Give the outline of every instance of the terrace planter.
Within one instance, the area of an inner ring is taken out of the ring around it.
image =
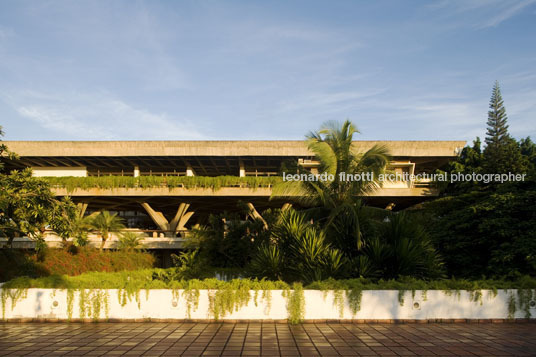
[[[507,319],[526,319],[536,315],[533,291],[525,292],[514,290],[499,290],[495,293],[490,290],[466,291],[449,291],[433,290],[425,291],[367,290],[350,297],[343,291],[304,290],[298,294],[290,290],[250,291],[240,298],[219,295],[217,290],[142,290],[128,293],[122,290],[86,290],[82,293],[78,290],[32,289],[2,290],[2,319],[9,321],[56,321],[103,320],[118,321],[131,320],[135,321],[146,320],[263,320],[319,321],[332,320],[370,322],[425,321],[503,321]]]

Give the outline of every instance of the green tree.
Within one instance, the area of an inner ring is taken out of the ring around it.
[[[356,152],[352,145],[354,134],[359,133],[358,129],[348,120],[341,124],[334,122],[326,122],[319,131],[310,133],[307,137],[307,145],[320,163],[319,172],[332,176],[333,180],[286,182],[276,185],[273,191],[273,197],[286,197],[305,205],[323,208],[318,216],[325,224],[327,234],[330,241],[338,240],[352,243],[350,249],[345,249],[345,253],[354,252],[361,249],[364,243],[364,236],[362,220],[364,216],[375,216],[385,214],[383,210],[378,211],[370,207],[364,207],[359,198],[368,194],[381,187],[380,175],[385,172],[390,159],[389,152],[385,146],[375,145],[364,153]],[[367,174],[361,180],[349,180],[341,179],[340,173],[356,175]],[[310,173],[302,168],[299,173]],[[340,236],[342,232],[346,232],[344,236]],[[346,224],[342,228],[341,223]]]
[[[105,243],[109,237],[111,233],[119,232],[125,228],[122,218],[118,217],[117,213],[111,214],[107,211],[101,211],[96,214],[92,216],[91,223],[92,228],[98,231],[102,241],[101,240],[100,251],[104,248]]]
[[[32,176],[31,168],[20,171],[13,170],[9,175],[0,174],[0,234],[8,238],[8,245],[11,247],[14,237],[26,235],[37,240],[44,232],[48,225],[63,237],[68,233],[68,227],[65,220],[74,213],[74,206],[69,198],[65,198],[61,201],[55,197],[46,181]]]
[[[451,174],[461,173],[464,174],[471,174],[474,172],[478,174],[483,172],[483,153],[481,147],[481,141],[478,136],[473,142],[473,146],[468,146],[464,147],[459,157],[454,161],[447,164],[445,171]],[[448,182],[440,183],[440,189],[447,194],[456,193],[468,192],[481,189],[482,186],[480,182],[474,181],[459,181],[451,183]]]
[[[74,246],[81,247],[89,245],[88,233],[92,228],[92,216],[85,216],[85,209],[80,205],[76,207],[74,214],[70,216],[66,223],[68,227],[68,237],[72,238]]]
[[[520,173],[526,171],[527,167],[527,163],[525,158],[521,153],[518,143],[508,134],[507,115],[498,81],[496,82],[493,89],[488,112],[487,131],[485,140],[486,146],[484,153],[484,168],[486,173],[509,173],[507,172]]]
[[[0,126],[0,173],[2,173],[4,168],[4,164],[2,160],[2,159],[6,158],[10,160],[16,159],[17,157],[16,153],[11,152],[5,144],[1,143],[1,139],[4,135],[4,133],[2,129],[2,126]]]
[[[499,148],[509,136],[508,130],[506,110],[504,104],[498,81],[496,81],[493,88],[489,106],[487,126],[488,126],[485,141],[488,147],[495,149]]]
[[[352,148],[353,136],[360,131],[347,119],[342,125],[336,122],[326,122],[320,130],[307,135],[307,144],[319,162],[319,172],[332,175],[333,181],[310,181],[288,182],[275,187],[274,196],[288,196],[300,201],[300,203],[311,205],[321,205],[330,209],[348,202],[354,202],[356,197],[369,193],[380,187],[379,174],[384,173],[390,158],[386,146],[376,145],[364,153],[358,153]],[[351,181],[340,179],[340,173],[352,174],[369,173],[373,173],[373,177],[369,179]],[[299,173],[311,173],[302,168],[298,168]]]
[[[458,277],[480,277],[484,275],[488,277],[521,274],[536,275],[536,204],[536,191],[533,182],[525,182],[518,185],[506,184],[498,185],[495,190],[477,191],[448,196],[425,204],[424,209],[427,225],[435,243],[444,258],[449,274]]]

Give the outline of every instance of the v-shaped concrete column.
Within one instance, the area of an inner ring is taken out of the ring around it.
[[[251,202],[249,202],[248,201],[247,206],[249,210],[248,214],[254,219],[258,219],[262,221],[264,229],[266,230],[268,229],[268,225],[265,219],[260,215]]]
[[[78,212],[80,216],[80,217],[84,217],[87,208],[89,203],[81,202],[77,204]]]
[[[195,212],[186,212],[191,204],[182,203],[180,204],[174,217],[170,222],[165,217],[162,212],[156,211],[146,202],[142,202],[141,205],[146,211],[153,221],[161,230],[169,232],[175,235],[179,230],[184,230],[184,226]]]

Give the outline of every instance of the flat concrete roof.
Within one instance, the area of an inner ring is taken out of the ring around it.
[[[312,152],[308,150],[305,141],[301,140],[297,141],[4,141],[10,150],[22,157],[84,157],[91,156],[108,157],[151,156],[296,156],[300,157],[313,156]],[[364,152],[376,144],[385,145],[394,157],[453,157],[457,154],[456,150],[465,147],[466,141],[355,141],[353,145],[357,151]]]

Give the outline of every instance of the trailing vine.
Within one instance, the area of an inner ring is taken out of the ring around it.
[[[536,289],[517,289],[516,295],[511,291],[509,291],[508,312],[508,318],[512,320],[515,316],[515,314],[518,309],[524,312],[524,318],[531,318],[532,316],[530,309],[531,308],[530,303],[533,300],[535,300],[536,294]]]
[[[282,294],[287,300],[287,305],[288,321],[292,324],[296,324],[302,322],[304,318],[305,312],[305,300],[304,296],[303,287],[301,283],[294,283],[292,286],[292,290],[288,289],[283,290]]]
[[[74,289],[67,289],[66,296],[67,313],[69,322],[72,318],[74,301]]]
[[[6,305],[9,297],[11,304],[11,310],[14,309],[18,301],[22,300],[27,298],[28,289],[24,288],[18,288],[16,289],[1,289],[0,297],[2,308],[2,319],[6,319],[5,318]]]
[[[362,292],[362,290],[356,289],[350,289],[352,290],[347,290],[346,293],[348,299],[348,303],[353,316],[354,317],[361,308]]]
[[[333,304],[336,306],[339,313],[339,317],[342,318],[344,317],[344,310],[346,299],[346,295],[344,290],[334,290],[333,293]]]
[[[183,187],[187,189],[206,188],[216,191],[224,187],[239,187],[256,189],[257,188],[270,187],[282,181],[281,177],[276,176],[266,177],[249,177],[227,176],[206,177],[204,176],[141,176],[137,177],[127,176],[90,176],[88,177],[44,177],[52,186],[65,188],[70,193],[77,189],[86,189],[97,188],[104,189],[127,188],[139,188],[144,189],[162,187],[166,187],[170,189]]]
[[[406,292],[407,291],[402,289],[398,291],[398,301],[400,306],[403,306],[405,301],[404,298]]]
[[[101,310],[104,310],[104,314],[106,319],[108,318],[109,314],[109,295],[107,291],[99,289],[85,290],[87,289],[78,289],[79,297],[79,317],[82,319],[88,318],[92,318],[96,322],[98,320],[101,314]]]
[[[20,300],[27,297],[28,288],[49,288],[51,297],[54,297],[58,289],[66,290],[66,306],[68,319],[72,320],[76,293],[80,318],[89,318],[98,319],[108,315],[109,305],[108,289],[116,289],[119,304],[124,307],[130,300],[136,300],[139,308],[141,290],[145,288],[147,301],[151,289],[170,289],[172,302],[176,307],[180,299],[190,319],[192,312],[198,309],[201,290],[209,290],[209,308],[208,315],[217,320],[246,306],[252,300],[256,307],[262,298],[265,314],[269,314],[271,308],[272,290],[282,290],[286,299],[289,322],[296,323],[303,320],[305,304],[303,286],[295,283],[291,286],[281,281],[238,279],[225,282],[217,279],[194,280],[178,280],[171,278],[166,269],[148,269],[144,270],[109,273],[88,273],[75,276],[52,276],[34,279],[23,277],[4,283],[0,292],[0,301],[2,305],[2,319],[5,319],[8,300],[13,310]],[[536,297],[536,278],[522,277],[516,281],[501,281],[487,280],[477,281],[455,280],[421,281],[407,278],[403,281],[372,281],[367,279],[333,280],[314,282],[305,288],[322,290],[324,298],[331,290],[333,294],[333,304],[337,309],[340,317],[344,318],[344,308],[347,303],[354,317],[361,310],[362,290],[385,290],[398,291],[398,302],[403,306],[406,292],[411,289],[413,299],[419,290],[422,301],[427,301],[427,290],[441,290],[447,296],[456,296],[460,299],[461,291],[467,291],[469,300],[483,304],[483,294],[485,289],[490,300],[496,296],[498,288],[506,289],[508,318],[514,318],[516,311],[523,311],[525,317],[531,318],[531,303]]]

